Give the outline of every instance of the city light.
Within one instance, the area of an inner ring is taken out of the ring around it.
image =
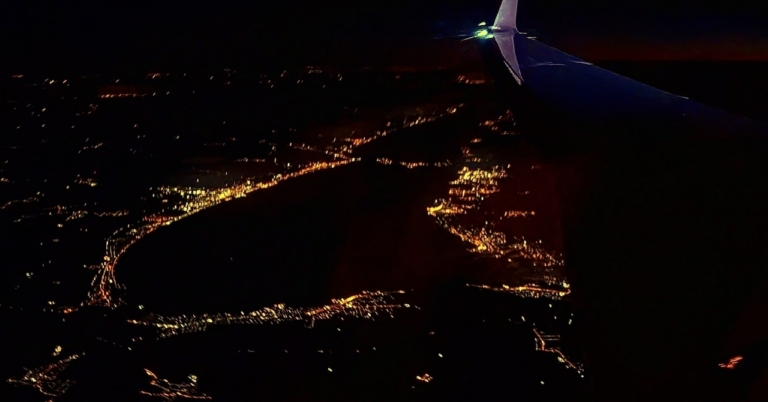
[[[360,157],[354,157],[354,150],[360,146],[399,130],[427,123],[457,112],[464,105],[458,104],[432,114],[418,117],[412,120],[404,119],[400,125],[388,122],[386,130],[376,130],[374,134],[353,136],[354,132],[340,142],[335,142],[325,147],[313,146],[305,144],[289,144],[290,148],[317,152],[333,157],[334,161],[325,161],[309,162],[282,173],[274,173],[271,178],[259,181],[249,179],[221,188],[213,189],[163,186],[156,189],[154,197],[162,197],[164,202],[170,198],[181,198],[181,201],[158,212],[142,218],[140,222],[117,229],[106,241],[105,253],[99,264],[90,266],[97,272],[91,283],[91,289],[84,304],[94,306],[103,306],[115,308],[124,303],[113,294],[115,290],[124,289],[115,276],[115,268],[126,251],[138,241],[161,227],[166,226],[204,210],[228,201],[246,196],[252,192],[269,188],[289,179],[359,161]],[[429,164],[422,162],[405,162],[400,164],[409,168],[425,166],[448,166],[448,161]],[[92,147],[97,148],[103,144],[100,143]],[[95,182],[85,181],[90,185]]]
[[[145,373],[150,377],[150,385],[162,390],[158,392],[140,391],[140,394],[152,397],[158,397],[168,401],[173,401],[179,398],[185,399],[206,400],[211,400],[211,397],[198,391],[197,378],[194,374],[188,376],[189,381],[182,383],[172,383],[165,379],[160,379],[151,370],[144,369]]]
[[[433,378],[430,374],[426,373],[423,375],[417,375],[416,378],[418,381],[422,381],[423,382],[428,383],[433,380]]]
[[[729,362],[717,364],[720,368],[729,369],[734,369],[736,366],[743,358],[742,356],[737,356],[732,358],[727,361]]]
[[[566,288],[567,283],[562,283],[564,289],[557,289],[539,286],[532,284],[520,286],[513,286],[504,285],[497,287],[487,285],[467,284],[467,286],[481,289],[513,294],[525,298],[547,298],[555,300],[561,299],[570,293],[570,289]]]
[[[547,346],[547,341],[555,341],[559,340],[559,336],[555,335],[545,335],[541,333],[535,328],[533,329],[536,339],[536,350],[557,355],[558,361],[563,364],[568,368],[574,370],[583,377],[584,373],[584,369],[581,364],[573,362],[566,357],[559,348]]]
[[[7,380],[8,383],[32,387],[36,389],[44,395],[52,397],[58,397],[64,394],[75,382],[71,380],[63,380],[58,378],[62,371],[64,371],[71,362],[79,358],[82,355],[73,355],[53,363],[29,370],[20,378],[11,378]]]
[[[541,297],[560,299],[571,292],[562,285],[567,282],[562,278],[564,262],[559,254],[547,249],[541,240],[529,240],[524,237],[508,235],[500,228],[503,220],[516,219],[531,219],[540,217],[535,211],[509,210],[499,213],[489,205],[489,201],[506,186],[502,183],[513,183],[514,179],[508,171],[510,165],[494,164],[475,155],[468,147],[463,147],[463,160],[460,164],[454,180],[449,183],[448,196],[435,200],[433,205],[427,208],[427,213],[435,218],[437,222],[449,232],[468,244],[468,251],[498,260],[500,264],[517,267],[516,272],[522,266],[528,267],[528,276],[515,275],[514,281],[520,282],[513,285],[492,286],[488,285],[471,285],[479,288],[510,293],[522,297],[537,298]],[[505,113],[492,123],[481,125],[492,129],[512,118],[511,113]],[[529,174],[527,170],[516,175]],[[477,138],[470,141],[478,144]]]
[[[409,308],[408,304],[393,304],[394,295],[406,293],[401,291],[367,291],[342,299],[333,299],[329,305],[317,307],[301,308],[286,307],[283,303],[250,312],[237,314],[222,313],[218,314],[208,314],[171,317],[152,315],[148,318],[139,320],[127,320],[132,324],[156,327],[160,338],[165,338],[186,333],[203,332],[209,327],[215,325],[253,325],[276,324],[287,322],[303,322],[310,328],[319,320],[327,320],[337,317],[349,317],[372,320],[382,315],[393,317],[393,310],[401,308]]]
[[[394,134],[396,142],[412,134],[407,129],[435,122],[464,110],[452,92],[448,97],[389,110],[359,107],[366,120],[344,117],[340,125],[314,126],[298,119],[248,131],[247,120],[236,113],[210,117],[215,126],[209,136],[176,127],[155,127],[153,120],[130,115],[112,131],[103,112],[109,117],[122,105],[145,105],[149,110],[167,99],[168,73],[152,73],[140,77],[155,86],[145,94],[116,89],[109,93],[91,93],[73,107],[72,121],[60,126],[47,119],[64,109],[55,103],[19,106],[23,127],[45,133],[42,144],[49,139],[46,131],[64,127],[78,171],[41,164],[39,184],[19,174],[26,165],[14,166],[16,154],[27,155],[26,143],[7,145],[12,169],[6,169],[0,159],[0,184],[13,189],[0,207],[19,226],[38,226],[52,235],[31,244],[51,254],[32,255],[32,265],[19,270],[19,284],[47,292],[38,303],[51,319],[78,326],[81,314],[111,317],[110,312],[89,306],[116,308],[125,303],[120,299],[124,285],[118,281],[117,268],[131,247],[155,231],[210,208],[277,186],[288,180],[362,161],[381,164],[376,170],[406,173],[403,169],[422,169],[430,178],[454,174],[446,189],[431,181],[429,188],[444,188],[432,205],[418,201],[434,222],[461,241],[477,260],[504,267],[486,284],[477,276],[470,276],[479,283],[467,283],[473,298],[497,297],[487,292],[500,292],[518,297],[560,300],[572,292],[561,271],[564,263],[558,249],[542,238],[507,230],[510,225],[535,226],[548,212],[537,203],[488,203],[509,194],[536,195],[536,188],[508,190],[509,184],[520,177],[517,170],[476,150],[496,144],[484,135],[515,135],[513,115],[508,111],[495,119],[478,118],[470,123],[461,156],[453,159],[404,157],[380,153],[373,143]],[[126,331],[113,339],[95,337],[96,341],[127,350],[132,349],[118,342],[143,342],[147,331],[161,338],[206,331],[214,326],[297,323],[311,329],[325,320],[332,333],[348,336],[355,328],[342,326],[343,319],[388,320],[414,306],[400,301],[405,291],[370,290],[318,306],[252,305],[243,311],[162,316],[153,313],[149,301],[137,301],[135,316],[121,318]],[[26,372],[22,377],[7,379],[8,383],[32,387],[52,399],[65,393],[75,382],[61,377],[62,371],[83,353]],[[196,375],[167,380],[144,368],[149,384],[139,394],[169,401],[180,399],[211,400],[211,396],[200,392]],[[356,76],[324,72],[320,67],[308,66],[297,73],[263,74],[259,90],[296,85],[308,90],[323,73],[333,81],[356,82]],[[110,162],[125,156],[142,168],[130,174],[147,174],[150,182],[127,180],[99,163]],[[534,327],[537,350],[556,354],[559,361],[581,373],[580,365],[572,363],[556,348],[557,336],[540,334]],[[81,266],[93,269],[90,286],[78,286],[64,277],[70,267],[78,271]],[[52,360],[69,355],[69,345],[60,346],[56,340],[37,353]],[[239,85],[229,69],[224,69],[226,75],[204,76],[205,85]],[[348,372],[343,364],[332,360],[318,367],[329,379]],[[312,347],[325,358],[338,359],[346,350],[330,343]],[[430,384],[435,378],[424,371],[406,371],[403,378]],[[430,350],[429,356],[443,364],[452,364],[449,349]],[[172,168],[167,176],[153,173],[150,158]],[[468,73],[455,80],[463,84],[480,84],[486,81]],[[481,22],[475,37],[493,38],[492,28]],[[341,116],[357,115],[357,102],[345,105]],[[103,101],[101,108],[90,99],[143,98],[132,101]],[[164,143],[183,165],[161,153],[166,150],[152,141]],[[58,78],[43,82],[54,89],[69,83]],[[372,345],[352,345],[358,353],[370,351]],[[531,326],[537,314],[525,310]],[[450,378],[434,367],[440,381]],[[85,260],[72,262],[68,257],[82,255]],[[292,356],[302,352],[286,345]],[[175,95],[187,91],[173,88]],[[73,288],[78,294],[64,294]],[[88,125],[93,117],[99,124]],[[451,88],[459,87],[450,79]],[[239,105],[226,113],[238,111]]]
[[[85,303],[92,306],[103,306],[115,308],[123,303],[119,298],[114,298],[113,291],[124,288],[116,280],[114,270],[120,259],[128,249],[139,240],[163,226],[166,226],[195,214],[203,210],[234,199],[243,197],[252,192],[272,187],[283,181],[315,172],[348,164],[360,160],[355,157],[343,160],[331,162],[316,162],[301,166],[298,170],[284,174],[276,174],[269,180],[258,182],[247,181],[231,186],[213,190],[172,187],[162,187],[157,189],[159,195],[168,195],[174,194],[180,195],[183,201],[157,213],[143,218],[139,224],[126,226],[117,230],[106,241],[106,253],[101,263],[91,267],[98,271],[91,283],[92,288]]]

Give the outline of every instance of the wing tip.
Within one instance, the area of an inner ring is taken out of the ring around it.
[[[498,29],[513,30],[517,31],[516,16],[517,12],[518,0],[503,0],[500,7],[494,22],[494,27]]]

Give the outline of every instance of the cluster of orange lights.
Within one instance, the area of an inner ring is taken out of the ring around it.
[[[579,373],[581,377],[584,377],[584,370],[581,364],[575,363],[569,360],[563,353],[559,348],[553,347],[548,347],[545,339],[545,335],[542,335],[535,327],[533,331],[535,335],[537,344],[536,350],[556,354],[559,362],[563,364],[567,367],[574,370]]]
[[[512,286],[504,285],[497,287],[487,285],[467,284],[467,286],[481,289],[514,294],[522,297],[533,298],[539,298],[543,297],[557,300],[570,294],[570,285],[566,282],[561,283],[562,289],[554,289],[532,284],[517,286]]]
[[[720,368],[729,369],[734,369],[736,366],[743,358],[742,356],[737,356],[732,358],[727,361],[729,362],[717,364]]]
[[[285,180],[359,161],[354,155],[355,149],[398,130],[434,121],[444,116],[456,113],[464,105],[457,105],[431,115],[420,116],[395,128],[390,121],[385,129],[354,137],[354,132],[337,143],[324,147],[305,144],[289,144],[291,148],[322,153],[332,157],[333,161],[317,161],[295,166],[293,170],[275,174],[265,181],[245,180],[230,186],[215,189],[171,187],[156,187],[156,196],[169,204],[167,208],[143,217],[137,222],[119,229],[106,239],[106,251],[99,263],[90,267],[98,271],[91,283],[91,289],[84,304],[115,308],[123,303],[114,294],[116,289],[122,289],[115,276],[115,269],[120,259],[131,246],[155,230],[222,203],[245,196],[254,191],[270,188]],[[547,252],[536,242],[508,238],[503,232],[494,230],[492,223],[479,224],[468,219],[458,220],[475,212],[487,219],[482,201],[500,191],[499,181],[509,176],[502,166],[471,167],[464,165],[458,171],[458,178],[451,182],[447,198],[438,200],[426,211],[451,233],[472,246],[470,251],[499,258],[514,256],[537,262],[542,266],[561,266],[562,260]],[[146,319],[127,321],[132,324],[155,327],[161,338],[187,333],[204,331],[213,325],[249,324],[253,325],[276,324],[284,322],[303,322],[311,328],[317,320],[350,317],[371,320],[383,315],[392,316],[395,309],[410,308],[409,304],[392,303],[393,298],[405,291],[364,291],[346,298],[332,299],[329,304],[317,307],[294,308],[279,304],[249,312],[191,315],[168,317],[153,315]],[[75,356],[29,371],[21,379],[8,379],[9,383],[31,386],[48,396],[57,397],[66,392],[73,382],[58,380],[58,374],[80,355]],[[161,398],[170,401],[178,398],[208,400],[212,398],[198,391],[197,376],[189,375],[188,382],[172,383],[145,369],[150,383],[157,391],[139,391],[142,395]],[[559,299],[571,293],[566,281],[549,278],[546,283],[558,285],[555,289],[532,284],[517,286],[466,285],[487,290],[510,293],[523,297]],[[547,345],[546,336],[534,329],[537,350],[555,354],[560,362],[584,376],[581,365],[570,361],[558,348]],[[451,166],[451,162],[396,162],[388,158],[376,158],[377,162],[386,165],[398,164],[407,168]],[[500,123],[511,120],[512,114],[508,112],[496,120],[486,121],[480,125],[503,134],[514,134],[500,128]],[[47,214],[68,215],[67,221],[84,217],[88,211],[58,207]],[[504,218],[525,218],[535,216],[535,211],[505,211]],[[112,212],[91,212],[97,217],[115,217],[129,215],[127,210]],[[99,98],[123,98],[144,97],[148,94],[101,94]],[[484,161],[470,153],[469,148],[462,148],[466,162],[479,163]],[[718,365],[722,368],[732,369],[743,359],[738,356]],[[78,177],[74,183],[92,186],[98,185],[94,179]],[[434,379],[430,374],[416,375],[416,380],[427,383]],[[35,202],[37,198],[7,202],[0,210],[19,202]],[[76,311],[75,306],[57,310],[65,315]],[[242,158],[236,162],[263,162],[267,160]],[[104,144],[87,145],[81,150],[96,149]],[[160,74],[151,74],[147,78],[160,78]],[[465,76],[459,81],[471,83]],[[480,143],[481,139],[474,139],[471,143]],[[92,112],[98,106],[91,105]],[[179,198],[177,202],[166,202]]]
[[[497,289],[483,284],[478,287],[512,293],[522,297],[544,297],[559,299],[571,292],[561,285],[566,282],[553,276],[564,264],[563,260],[545,249],[541,240],[530,241],[523,237],[511,237],[496,228],[503,218],[530,218],[536,216],[536,211],[525,211],[509,210],[500,214],[491,210],[486,200],[503,190],[500,183],[508,178],[508,166],[493,165],[474,155],[469,147],[463,147],[462,151],[464,158],[464,165],[457,172],[457,178],[449,183],[448,197],[436,200],[434,206],[427,208],[427,213],[436,218],[437,222],[451,233],[472,246],[468,251],[490,256],[510,264],[530,266],[528,271],[536,274],[532,277],[517,279],[538,283],[545,283],[553,288],[528,284],[514,287],[502,286]]]
[[[127,226],[117,230],[107,239],[106,252],[100,264],[91,267],[99,272],[92,281],[86,304],[115,308],[123,302],[113,297],[113,290],[123,288],[118,283],[114,274],[115,268],[121,256],[134,244],[139,240],[162,226],[169,225],[203,210],[228,201],[245,196],[251,192],[272,187],[285,180],[359,161],[360,159],[352,156],[352,151],[357,147],[396,130],[430,122],[457,112],[462,105],[448,107],[442,112],[438,112],[425,116],[419,116],[413,120],[405,119],[401,128],[394,128],[391,122],[387,123],[388,131],[378,131],[372,136],[354,137],[354,131],[337,146],[331,145],[325,148],[302,144],[288,144],[293,148],[320,152],[334,157],[334,161],[317,161],[298,166],[295,170],[274,174],[271,179],[256,182],[249,179],[234,185],[216,189],[167,187],[161,187],[157,189],[159,196],[164,197],[181,195],[182,201],[159,212],[142,218],[137,224]],[[102,144],[89,147],[96,148]],[[166,197],[162,202],[168,202]]]
[[[430,374],[426,373],[423,375],[417,375],[416,378],[419,382],[420,381],[427,383],[431,382],[433,379],[433,378]]]
[[[38,198],[33,196],[34,197],[29,197],[25,199],[16,200],[12,200],[7,202],[1,206],[0,205],[0,209],[6,209],[14,205],[14,204],[23,203],[30,203],[39,201],[39,199]]]
[[[503,114],[496,119],[492,120],[486,120],[480,124],[481,127],[485,127],[493,131],[497,132],[501,135],[515,135],[517,132],[510,130],[506,130],[501,126],[512,124],[514,121],[514,117],[511,111],[508,110]]]
[[[115,268],[121,256],[137,241],[161,227],[166,226],[197,213],[203,210],[234,199],[244,197],[251,192],[272,187],[285,180],[326,169],[338,167],[359,160],[354,158],[330,162],[317,162],[302,166],[298,169],[292,172],[274,175],[271,179],[261,182],[254,182],[250,180],[231,186],[212,190],[171,187],[164,187],[158,188],[158,192],[163,195],[177,194],[182,196],[183,200],[179,203],[152,215],[144,217],[140,223],[134,226],[129,225],[117,230],[106,241],[106,253],[101,264],[91,267],[98,271],[92,282],[92,288],[88,295],[87,304],[115,308],[123,303],[118,299],[113,299],[113,290],[123,288],[117,282],[114,274]]]
[[[451,161],[439,162],[411,162],[399,161],[398,164],[409,169],[412,169],[422,167],[442,167],[451,166]],[[387,158],[377,158],[376,161],[381,164],[386,165],[391,165],[395,162],[391,159]]]
[[[211,400],[211,397],[198,391],[197,378],[194,374],[188,376],[189,381],[184,383],[172,383],[165,379],[160,379],[151,370],[144,369],[145,373],[150,377],[150,385],[161,390],[158,392],[140,391],[140,394],[152,397],[158,397],[168,401],[172,401],[178,398],[202,400]]]
[[[304,322],[307,327],[313,327],[315,322],[319,320],[327,320],[337,317],[350,317],[362,319],[374,319],[384,314],[392,316],[395,309],[404,308],[409,308],[410,304],[395,304],[391,302],[396,294],[403,294],[405,291],[367,291],[342,299],[333,299],[330,304],[318,307],[302,308],[287,307],[284,303],[249,312],[193,315],[176,317],[153,316],[147,319],[139,320],[128,320],[128,323],[154,327],[158,330],[160,339],[187,333],[201,332],[213,325],[254,325],[277,324],[285,322]]]
[[[533,216],[535,216],[535,211],[505,211],[504,216],[503,214],[504,217],[513,218],[524,217],[522,218]]]
[[[75,382],[71,380],[62,380],[57,377],[62,373],[72,361],[78,359],[81,355],[73,355],[53,363],[37,368],[29,370],[20,378],[11,378],[7,380],[8,383],[33,387],[44,395],[51,397],[57,397],[63,395]]]
[[[127,98],[144,97],[148,95],[146,94],[133,94],[127,93],[129,94],[105,94],[99,95],[99,98],[105,98],[103,99],[110,98]]]

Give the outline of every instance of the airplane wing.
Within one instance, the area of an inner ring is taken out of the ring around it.
[[[541,152],[560,173],[559,183],[566,248],[565,259],[577,302],[584,307],[588,369],[599,397],[619,400],[733,400],[732,389],[749,390],[755,398],[768,395],[768,388],[754,384],[758,377],[768,378],[768,306],[760,295],[768,282],[768,255],[765,251],[768,229],[768,125],[692,101],[611,72],[553,48],[517,30],[517,0],[504,0],[493,26],[481,28],[476,35],[487,66],[503,96],[508,99],[522,133],[539,146]],[[719,363],[738,355],[744,357],[733,372],[743,371],[741,375],[724,379]]]
[[[504,0],[493,25],[478,35],[495,78],[501,82],[510,82],[510,78],[538,101],[553,111],[585,124],[614,125],[633,125],[648,126],[650,120],[656,125],[661,122],[677,130],[698,131],[710,136],[725,136],[763,134],[768,132],[766,125],[663,91],[611,72],[544,44],[517,29],[517,0]],[[659,133],[643,133],[647,138]]]

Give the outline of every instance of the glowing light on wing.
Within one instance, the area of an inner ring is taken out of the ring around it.
[[[489,30],[485,29],[480,29],[482,30],[477,31],[475,35],[475,37],[483,39],[490,38],[494,37],[493,36]]]

